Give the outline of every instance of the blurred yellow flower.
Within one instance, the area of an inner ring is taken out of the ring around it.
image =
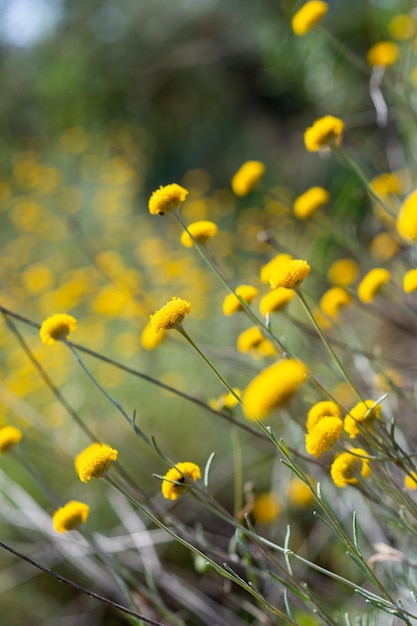
[[[320,302],[320,306],[324,313],[334,320],[337,320],[341,307],[350,305],[353,301],[353,297],[343,287],[335,286],[326,291],[321,298]]]
[[[370,472],[369,460],[366,457],[368,456],[365,450],[358,448],[353,448],[348,452],[342,453],[336,457],[332,464],[330,471],[331,477],[334,483],[338,487],[343,488],[350,484],[354,485],[358,484],[360,478],[365,479],[369,476]]]
[[[357,403],[344,418],[344,430],[348,433],[350,438],[355,438],[360,432],[360,428],[358,427],[358,423],[367,426],[375,419],[379,419],[381,414],[381,405],[376,403],[372,400],[365,400]]]
[[[160,186],[160,188],[154,191],[150,197],[148,205],[150,214],[155,215],[163,215],[171,212],[177,208],[186,200],[188,193],[186,189],[175,183],[164,186]]]
[[[328,203],[330,196],[327,190],[318,186],[316,186],[309,189],[300,196],[295,199],[293,207],[294,209],[294,215],[301,220],[305,220],[309,218],[321,207]]]
[[[280,264],[275,268],[270,277],[270,285],[273,290],[282,287],[288,289],[293,289],[299,286],[307,275],[309,274],[311,269],[307,261],[300,259],[294,259]]]
[[[309,488],[303,481],[296,477],[295,477],[290,480],[288,491],[288,500],[290,505],[301,508],[309,506],[314,503],[314,497]],[[315,481],[313,477],[307,475],[307,478],[312,487],[315,487]]]
[[[246,417],[250,420],[260,420],[266,417],[274,408],[278,408],[284,406],[292,397],[307,377],[307,369],[305,365],[299,361],[294,359],[287,359],[276,363],[263,370],[252,380],[244,391],[242,397],[243,406]]]
[[[174,329],[182,324],[185,315],[189,314],[191,310],[191,304],[187,301],[177,297],[173,297],[167,304],[150,316],[150,322],[155,332],[159,333],[162,330]]]
[[[210,407],[216,410],[221,410],[225,408],[231,409],[239,403],[238,397],[239,399],[241,396],[241,390],[238,388],[233,388],[234,394],[230,392],[223,394],[217,399],[213,399],[209,401]]]
[[[79,477],[82,482],[87,482],[92,478],[97,478],[103,476],[117,459],[118,455],[118,451],[112,448],[108,445],[104,443],[93,443],[78,454],[74,462],[76,471]]]
[[[52,287],[53,279],[53,275],[51,269],[46,263],[36,262],[28,266],[22,273],[22,280],[26,291],[32,294],[38,294],[43,292]]]
[[[280,499],[276,493],[272,492],[267,492],[260,495],[256,498],[251,512],[256,522],[264,524],[271,524],[280,514],[283,507]]]
[[[294,15],[292,19],[292,28],[295,34],[299,36],[302,36],[309,32],[323,17],[328,12],[328,5],[326,2],[318,0],[310,0],[303,5]]]
[[[271,274],[277,266],[284,262],[292,260],[293,257],[289,254],[281,253],[277,255],[267,263],[261,267],[260,274],[260,278],[261,282],[266,284],[270,282],[269,281]]]
[[[67,314],[54,314],[42,322],[40,330],[40,337],[43,343],[47,345],[52,345],[57,341],[63,339],[68,339],[70,333],[74,332],[78,323],[75,318]]]
[[[343,428],[343,423],[342,418],[330,416],[323,416],[316,424],[306,435],[306,449],[307,453],[317,458],[318,458],[326,451],[340,438]]]
[[[179,462],[165,474],[161,488],[163,496],[167,499],[172,500],[177,500],[180,495],[186,491],[185,483],[187,479],[194,482],[201,478],[201,471],[199,466],[191,462]]]
[[[401,193],[401,184],[400,179],[398,174],[394,173],[388,172],[375,177],[370,181],[370,185],[373,191],[377,194],[383,196],[391,194],[399,196]]]
[[[415,36],[416,32],[416,19],[412,15],[408,14],[398,14],[392,18],[388,24],[388,31],[392,38],[402,41],[410,40]]]
[[[239,311],[243,310],[242,304],[238,297],[232,293],[225,297],[223,304],[223,311],[225,315],[229,316]],[[254,300],[258,295],[258,291],[256,287],[249,285],[239,285],[235,290],[236,294],[239,296],[248,304]]]
[[[19,443],[22,439],[23,435],[21,430],[15,427],[11,426],[5,426],[0,428],[0,453],[4,452],[8,450]]]
[[[417,239],[417,190],[414,190],[404,201],[397,217],[396,226],[398,234],[409,243],[414,243]]]
[[[389,282],[391,276],[389,271],[383,268],[374,268],[365,275],[358,286],[358,296],[361,301],[365,303],[368,303],[372,301],[380,291],[385,284]]]
[[[393,235],[387,232],[381,232],[374,237],[369,246],[369,250],[371,255],[376,259],[380,261],[385,261],[390,259],[398,253],[400,249],[400,245]]]
[[[405,476],[404,481],[404,487],[409,490],[416,490],[417,488],[417,472],[410,472],[410,474]]]
[[[242,165],[232,178],[231,183],[232,189],[236,196],[242,197],[248,195],[255,187],[265,172],[265,165],[259,161],[252,160],[244,163]]]
[[[398,61],[400,55],[400,51],[398,47],[394,42],[388,41],[382,41],[373,45],[369,50],[367,54],[367,60],[370,66],[388,67],[394,64]]]
[[[417,289],[417,269],[409,269],[404,276],[403,281],[403,289],[405,293],[409,293]]]
[[[310,432],[322,418],[327,417],[336,417],[341,419],[341,415],[339,407],[334,401],[324,400],[325,401],[320,401],[312,406],[309,411],[307,416],[307,420],[306,424],[307,432]]]
[[[260,311],[263,316],[265,316],[268,314],[282,310],[294,297],[295,293],[292,289],[288,289],[284,287],[278,287],[278,288],[268,293],[262,297],[259,306]]]
[[[334,285],[345,286],[351,285],[355,280],[359,271],[359,267],[356,261],[351,258],[341,258],[332,263],[327,273],[328,280]]]
[[[158,331],[155,331],[150,321],[146,325],[142,332],[141,337],[141,344],[144,349],[148,350],[152,350],[156,348],[162,341],[164,339],[165,331],[162,329]]]
[[[250,353],[255,357],[260,358],[270,356],[276,356],[276,350],[272,342],[265,338],[260,328],[256,326],[254,326],[242,332],[237,339],[237,349],[243,353]]]
[[[327,115],[315,121],[311,127],[307,128],[304,134],[304,140],[306,149],[311,152],[318,151],[321,147],[331,146],[333,143],[338,146],[341,142],[344,128],[344,122],[340,119],[330,115]]]
[[[86,504],[75,500],[71,500],[62,507],[56,510],[53,515],[53,526],[55,531],[62,533],[72,530],[82,523],[85,523],[89,515],[90,507]]]
[[[218,232],[218,226],[213,222],[205,220],[195,222],[187,226],[189,232],[185,231],[182,233],[180,241],[183,246],[188,247],[192,247],[194,243],[192,236],[198,243],[203,244],[209,239],[215,236]],[[188,234],[191,233],[192,237]]]

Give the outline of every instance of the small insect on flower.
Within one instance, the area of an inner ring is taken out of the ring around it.
[[[75,318],[67,314],[53,314],[53,315],[45,319],[42,323],[40,330],[40,337],[43,343],[47,345],[52,345],[57,341],[68,338],[71,332],[74,332],[77,326],[77,322]]]
[[[370,475],[370,467],[367,453],[365,450],[358,448],[353,448],[348,452],[342,453],[336,457],[331,466],[330,472],[332,480],[337,487],[343,488],[349,485],[354,485],[359,484],[360,478],[365,479]]]
[[[344,126],[344,122],[340,119],[330,115],[327,115],[315,121],[311,127],[307,128],[304,134],[304,140],[306,149],[311,152],[315,152],[324,147],[330,147],[333,143],[338,147],[341,143]]]
[[[299,36],[303,36],[309,32],[323,17],[328,12],[328,6],[326,2],[318,0],[310,0],[303,5],[294,15],[292,19],[292,28],[295,34]]]
[[[167,499],[172,500],[177,500],[179,496],[185,492],[187,488],[187,481],[195,482],[197,480],[201,478],[201,469],[197,464],[190,462],[181,462],[169,470],[164,476],[161,488],[163,496]]]
[[[265,172],[265,166],[262,162],[253,160],[243,163],[242,165],[232,178],[231,185],[232,189],[236,196],[242,197],[248,195],[255,187]]]
[[[89,515],[90,507],[86,504],[75,500],[71,500],[66,504],[55,511],[53,515],[53,529],[59,533],[63,533],[67,531],[73,530],[79,525],[86,522]]]
[[[189,192],[183,187],[175,183],[174,183],[163,186],[153,192],[149,200],[148,206],[150,214],[155,215],[163,215],[172,212],[182,204],[186,199]]]
[[[0,429],[0,454],[8,450],[18,444],[21,440],[23,436],[22,431],[16,427],[10,426],[5,426]]]
[[[112,464],[112,463],[116,461],[118,456],[118,451],[112,448],[108,444],[102,443],[93,443],[80,453],[79,453],[74,462],[76,471],[79,477],[82,482],[87,482],[92,478],[98,478],[102,476],[108,471]]]
[[[187,226],[188,232],[186,231],[183,232],[180,239],[181,243],[184,247],[190,247],[194,246],[194,242],[193,237],[198,243],[203,244],[209,239],[215,236],[218,232],[218,226],[213,222],[204,220],[195,222]],[[192,236],[191,238],[190,233]]]
[[[191,303],[178,297],[173,297],[167,304],[150,316],[150,323],[156,333],[164,330],[175,329],[181,325],[186,314],[191,313]]]

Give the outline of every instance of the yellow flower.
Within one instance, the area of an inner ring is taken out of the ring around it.
[[[297,218],[301,220],[305,220],[309,218],[321,207],[328,203],[330,196],[328,192],[323,187],[316,186],[309,189],[294,201],[294,213]]]
[[[264,173],[265,171],[265,166],[262,162],[253,160],[243,163],[242,165],[232,178],[231,184],[233,192],[238,196],[241,197],[248,195],[254,188]]]
[[[296,392],[300,386],[307,378],[307,367],[302,363],[294,359],[287,359],[274,364],[259,373],[249,384],[245,390],[242,397],[245,416],[250,420],[259,420],[264,418],[275,408],[281,407],[287,403]]]
[[[11,426],[5,426],[0,429],[0,453],[4,452],[8,450],[19,443],[23,436],[22,431],[15,427]]]
[[[344,128],[344,122],[338,118],[330,115],[327,115],[315,121],[311,127],[307,128],[304,134],[305,147],[308,151],[313,152],[317,151],[321,148],[333,144],[340,145]]]
[[[255,520],[263,524],[270,524],[279,516],[282,510],[282,504],[278,495],[272,492],[268,492],[262,494],[256,498],[252,510],[252,514]]]
[[[39,294],[51,288],[53,281],[53,275],[49,266],[43,263],[37,263],[32,264],[23,271],[22,278],[25,288],[30,294]]]
[[[90,507],[86,504],[75,500],[71,500],[66,504],[55,511],[53,515],[53,526],[55,531],[62,533],[72,530],[81,523],[85,523],[89,515]]]
[[[157,332],[154,329],[150,321],[146,325],[142,332],[141,337],[141,344],[144,349],[148,350],[152,350],[156,348],[163,340],[166,332],[162,329]]]
[[[154,191],[151,196],[148,203],[149,211],[152,215],[163,215],[171,212],[181,205],[186,199],[188,192],[185,188],[175,183],[164,186],[160,186],[160,188]]]
[[[409,293],[417,289],[417,269],[409,269],[404,276],[403,281],[403,289],[405,293]]]
[[[270,276],[270,284],[272,289],[276,289],[280,287],[283,287],[287,289],[293,289],[299,286],[307,275],[308,275],[311,269],[308,263],[305,260],[297,259],[295,260],[288,261],[277,266]]]
[[[385,261],[390,259],[397,254],[400,249],[400,244],[390,233],[386,232],[381,232],[374,237],[369,246],[370,254],[376,259],[380,261]]]
[[[229,316],[233,314],[238,311],[242,311],[243,309],[242,305],[238,297],[234,294],[230,294],[223,300],[223,311],[225,315]],[[235,290],[236,294],[242,298],[248,304],[258,296],[258,290],[254,286],[248,285],[239,285]]]
[[[152,315],[150,317],[150,322],[155,332],[159,333],[162,330],[173,329],[181,325],[186,314],[189,314],[191,310],[191,304],[187,301],[177,297],[173,297],[165,306],[158,310]]]
[[[276,356],[276,351],[273,345],[269,340],[265,338],[259,327],[255,326],[242,332],[237,339],[237,349],[243,353],[253,352],[255,356],[263,357],[266,356]]]
[[[342,453],[335,458],[330,470],[331,477],[334,483],[338,487],[343,488],[350,484],[355,485],[359,483],[359,478],[366,479],[370,473],[370,468],[368,459],[366,457],[368,456],[365,450],[358,448],[353,448],[348,452]]]
[[[413,38],[416,33],[416,21],[411,15],[407,14],[398,14],[392,18],[388,24],[388,30],[390,34],[393,38],[398,40],[405,41]]]
[[[376,403],[372,400],[368,400],[364,401],[361,401],[356,404],[345,417],[344,422],[344,430],[348,433],[350,438],[356,437],[361,432],[358,426],[358,422],[362,425],[368,425],[375,419],[379,419],[381,414],[381,405]]]
[[[288,254],[282,253],[277,255],[271,260],[262,267],[260,273],[260,278],[261,282],[267,284],[273,271],[274,271],[276,267],[284,262],[292,260],[293,257]]]
[[[390,173],[384,173],[374,178],[370,181],[370,185],[373,191],[377,194],[383,196],[391,194],[399,196],[401,192],[401,185],[399,176],[397,174],[389,172]]]
[[[109,469],[113,462],[117,461],[118,451],[112,448],[108,445],[104,443],[93,443],[76,456],[75,463],[75,468],[79,477],[82,482],[87,482],[92,478],[97,478],[103,476]]]
[[[318,458],[326,451],[340,438],[343,428],[343,422],[339,417],[323,416],[317,423],[306,435],[306,451],[311,455]]]
[[[369,50],[367,54],[367,60],[370,66],[376,66],[387,67],[393,65],[398,61],[400,53],[398,46],[394,43],[389,41],[382,41],[373,45]]]
[[[341,307],[349,305],[353,302],[353,298],[343,287],[335,286],[326,291],[323,295],[320,301],[320,306],[324,313],[333,319],[337,319],[340,311]]]
[[[226,394],[222,394],[218,399],[212,400],[209,401],[209,405],[216,410],[221,410],[225,408],[230,409],[237,405],[239,401],[238,399],[241,395],[241,390],[237,388],[233,388],[235,395],[230,392]]]
[[[306,424],[307,432],[310,432],[322,418],[327,417],[336,417],[341,419],[341,415],[340,410],[337,404],[333,401],[321,401],[312,406],[309,411],[307,416],[307,420]]]
[[[319,0],[311,0],[302,6],[300,10],[296,12],[292,19],[292,28],[295,34],[299,36],[302,36],[309,32],[323,17],[327,13],[328,9],[327,3]]]
[[[288,491],[288,500],[291,505],[302,508],[309,506],[314,503],[314,497],[309,488],[303,481],[295,477],[290,480]],[[315,481],[313,477],[307,476],[309,482],[314,488],[315,484]]]
[[[191,462],[181,462],[167,472],[164,477],[161,488],[163,496],[167,499],[173,500],[177,500],[180,494],[184,493],[186,489],[185,483],[187,479],[195,482],[197,480],[201,478],[201,471],[199,466]]]
[[[400,236],[409,243],[414,243],[417,239],[417,189],[410,193],[405,200],[397,217],[396,226],[397,231]]]
[[[294,297],[295,293],[292,289],[288,289],[284,287],[279,287],[274,290],[263,296],[260,302],[259,308],[262,315],[265,316],[270,313],[282,310]]]
[[[342,258],[335,261],[330,267],[327,274],[328,279],[332,284],[342,286],[349,286],[354,282],[358,274],[359,268],[355,260],[350,258]]]
[[[401,388],[403,382],[400,374],[396,371],[391,369],[387,369],[387,370],[377,373],[374,378],[373,384],[379,389],[383,391],[389,391],[396,387]]]
[[[372,301],[380,291],[385,284],[389,282],[390,278],[390,272],[383,268],[374,268],[365,275],[358,287],[358,296],[361,301],[365,303],[368,303]]]
[[[69,337],[70,333],[75,331],[77,324],[77,322],[75,318],[67,314],[54,314],[43,321],[40,330],[40,337],[43,343],[49,345],[53,345],[55,342],[64,338],[66,339]]]
[[[215,236],[218,232],[218,226],[213,222],[205,220],[195,222],[187,226],[187,229],[198,243],[203,244],[209,239]],[[186,247],[192,247],[194,243],[193,239],[187,231],[184,231],[181,236],[181,244]]]
[[[409,490],[416,490],[417,488],[417,472],[411,472],[410,475],[406,475],[404,479],[404,487]]]

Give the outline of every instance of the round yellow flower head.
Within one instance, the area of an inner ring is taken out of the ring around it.
[[[161,186],[151,194],[148,205],[150,214],[155,215],[163,215],[172,212],[182,204],[186,199],[189,192],[184,188],[176,183],[172,183],[165,186]]]
[[[354,259],[348,258],[342,258],[335,261],[330,267],[327,274],[329,280],[333,285],[348,286],[354,282],[358,274],[359,270],[358,264]]]
[[[288,289],[284,287],[279,287],[274,290],[263,296],[260,302],[259,308],[262,315],[265,316],[268,314],[282,310],[294,297],[295,293],[292,289]]]
[[[327,13],[328,9],[327,3],[319,0],[310,0],[300,8],[300,10],[295,13],[292,19],[292,28],[295,34],[299,36],[302,36],[309,32],[323,17]]]
[[[242,311],[243,309],[242,304],[238,297],[234,294],[230,294],[223,300],[223,311],[225,315],[229,316],[233,314],[238,311]],[[258,290],[254,286],[248,285],[239,285],[235,290],[236,294],[239,296],[248,304],[254,300],[258,295]]]
[[[0,453],[4,452],[8,450],[19,443],[23,436],[22,431],[15,427],[11,426],[5,426],[0,429]]]
[[[80,524],[85,523],[89,515],[90,507],[86,504],[75,500],[71,500],[66,504],[55,511],[53,515],[53,526],[55,531],[62,533],[72,530]]]
[[[259,373],[249,384],[243,393],[242,398],[244,413],[249,420],[260,420],[266,417],[274,408],[278,408],[284,406],[292,397],[307,377],[307,369],[305,365],[299,361],[294,359],[287,359],[274,364]]]
[[[152,315],[150,317],[150,323],[157,334],[162,330],[173,329],[181,325],[186,314],[189,314],[191,310],[191,304],[187,301],[177,297],[173,297],[165,306],[158,310]]]
[[[416,20],[411,15],[407,14],[398,14],[392,18],[388,25],[388,30],[391,36],[395,39],[402,41],[406,41],[411,39],[415,36],[416,32]]]
[[[334,401],[324,400],[326,401],[321,401],[312,406],[309,411],[307,416],[307,420],[306,424],[307,432],[310,432],[316,425],[319,421],[325,417],[335,417],[341,419],[341,415],[339,407]]]
[[[256,521],[263,524],[270,524],[278,518],[282,510],[282,504],[278,495],[272,492],[268,492],[260,495],[256,498],[251,512],[255,520]]]
[[[63,339],[68,339],[71,332],[74,332],[77,326],[77,322],[75,318],[67,314],[54,314],[43,321],[40,330],[40,337],[43,343],[47,345],[52,345],[57,341]]]
[[[316,186],[309,189],[295,200],[293,205],[294,211],[294,215],[300,220],[305,220],[309,218],[321,207],[328,203],[330,196],[328,192],[323,187]]]
[[[163,340],[165,335],[165,331],[161,329],[159,332],[155,331],[150,321],[146,325],[142,332],[141,337],[141,344],[144,349],[148,350],[152,350],[156,348]]]
[[[369,476],[370,472],[369,460],[366,457],[368,456],[365,450],[358,448],[353,448],[348,452],[342,453],[336,457],[332,464],[330,471],[331,477],[334,483],[338,487],[343,488],[350,484],[354,485],[358,484],[360,478],[365,479]]]
[[[179,496],[186,491],[186,482],[187,480],[195,482],[197,480],[201,478],[201,471],[199,466],[191,462],[181,462],[167,472],[164,477],[161,488],[163,496],[167,499],[172,500],[177,500]]]
[[[361,301],[365,303],[371,302],[381,290],[384,285],[389,282],[391,276],[389,271],[383,268],[374,268],[366,274],[358,286],[358,296]]]
[[[341,308],[350,304],[353,302],[353,298],[343,287],[335,286],[326,291],[323,295],[320,301],[320,306],[323,312],[333,320],[337,319]]]
[[[82,482],[87,482],[92,478],[97,478],[103,476],[117,459],[118,455],[118,451],[112,448],[108,445],[104,443],[93,443],[81,452],[78,455],[75,460],[75,468],[79,477]]]
[[[344,128],[344,122],[338,118],[328,115],[315,121],[311,127],[307,128],[304,134],[304,140],[306,149],[311,152],[316,152],[321,148],[331,146],[331,144],[340,145]]]
[[[406,475],[404,479],[404,487],[408,490],[416,490],[417,488],[417,472],[411,472],[410,475]]]
[[[270,276],[270,285],[272,289],[276,289],[280,287],[283,287],[287,289],[294,289],[300,285],[304,279],[310,272],[311,268],[305,260],[297,259],[295,260],[288,261],[277,266]]]
[[[270,276],[277,266],[285,262],[292,260],[293,258],[290,254],[280,253],[267,263],[262,266],[260,273],[260,278],[261,282],[265,284],[269,283]]]
[[[240,334],[237,340],[237,348],[239,352],[246,353],[257,348],[263,342],[265,338],[261,330],[258,326],[254,326],[247,329]]]
[[[399,235],[408,243],[414,243],[417,239],[417,189],[408,195],[403,204],[397,217],[396,228]]]
[[[255,187],[265,172],[265,165],[259,161],[252,160],[244,163],[242,165],[232,178],[231,185],[232,189],[236,196],[242,197],[248,195]]]
[[[372,189],[375,193],[379,195],[384,196],[392,194],[397,196],[401,194],[401,184],[399,176],[400,175],[390,172],[384,173],[374,178],[370,181],[370,185]]]
[[[288,491],[288,500],[291,505],[300,508],[307,507],[314,503],[314,497],[309,488],[303,481],[296,477],[295,477],[290,480]],[[310,476],[307,476],[309,482],[314,488],[316,484],[314,478]]]
[[[371,242],[369,246],[369,249],[371,256],[380,261],[385,261],[390,259],[398,253],[400,249],[400,245],[398,241],[390,233],[386,232],[381,232],[376,235]]]
[[[399,48],[395,43],[388,41],[382,41],[373,45],[369,50],[367,54],[367,60],[369,65],[372,66],[388,67],[394,64],[398,61],[400,54]]]
[[[234,394],[230,392],[221,395],[218,399],[210,400],[209,403],[210,407],[216,410],[220,411],[225,408],[227,409],[231,409],[238,404],[239,400],[238,399],[241,395],[241,390],[238,388],[233,388]]]
[[[403,281],[403,289],[405,293],[409,293],[417,289],[417,269],[409,269],[404,276]]]
[[[350,438],[354,438],[361,432],[358,426],[358,422],[362,425],[368,425],[375,419],[379,419],[381,414],[381,405],[376,403],[372,400],[367,400],[365,401],[361,401],[356,404],[345,417],[344,422],[344,430],[348,433]]]
[[[326,416],[321,418],[311,430],[306,434],[306,451],[311,455],[318,458],[326,451],[340,438],[343,428],[343,421],[338,417]]]
[[[203,244],[209,239],[213,237],[218,233],[218,229],[217,225],[213,222],[205,220],[201,220],[203,221],[198,221],[191,224],[187,227],[189,232],[185,231],[182,234],[180,239],[181,243],[184,247],[190,247],[194,246],[194,242],[192,236],[198,243]],[[191,233],[192,237],[188,234]]]

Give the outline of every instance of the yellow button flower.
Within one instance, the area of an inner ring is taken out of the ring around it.
[[[191,304],[187,301],[177,297],[173,297],[165,306],[158,310],[152,315],[150,317],[150,322],[155,332],[159,332],[163,330],[173,329],[181,325],[186,314],[189,314],[191,310]]]
[[[79,477],[82,482],[87,482],[92,478],[97,478],[103,476],[117,459],[118,455],[118,451],[112,448],[108,445],[104,443],[93,443],[81,452],[78,455],[75,460],[75,468]]]
[[[415,190],[410,194],[409,194],[403,203],[397,218],[396,225],[397,231],[400,236],[409,243],[414,243],[417,239],[417,190]]]
[[[309,32],[323,17],[327,13],[328,9],[327,3],[319,0],[310,0],[299,9],[294,15],[292,19],[292,28],[295,34],[299,36],[302,36]]]
[[[335,261],[329,268],[327,275],[329,280],[333,285],[348,286],[354,282],[359,272],[359,267],[356,261],[350,258],[342,258]]]
[[[295,199],[293,207],[294,209],[294,215],[300,220],[305,220],[309,218],[321,207],[328,203],[330,196],[328,192],[324,188],[317,186],[311,188]]]
[[[350,484],[354,485],[358,484],[360,478],[365,479],[369,476],[370,472],[369,460],[366,457],[368,456],[365,450],[358,448],[353,448],[348,452],[342,453],[336,457],[332,464],[330,471],[331,477],[335,485],[340,488],[344,488]]]
[[[389,271],[383,268],[374,268],[365,275],[358,287],[358,296],[361,301],[365,303],[371,302],[381,290],[384,285],[389,282],[391,276]]]
[[[201,220],[193,223],[187,226],[189,232],[185,231],[182,234],[180,239],[181,243],[184,247],[190,247],[194,246],[194,242],[192,236],[198,243],[203,244],[209,239],[213,237],[218,233],[218,229],[217,225],[213,222],[205,220]],[[188,234],[191,233],[192,237]]]
[[[265,172],[265,165],[259,161],[252,160],[244,163],[234,175],[231,182],[232,189],[236,196],[242,197],[248,195],[255,187]]]
[[[388,67],[394,64],[398,61],[400,54],[399,48],[394,42],[386,41],[382,41],[373,45],[369,50],[367,54],[367,60],[370,66]]]
[[[307,128],[304,134],[304,140],[306,149],[311,152],[316,152],[321,148],[331,146],[331,144],[340,145],[344,128],[344,122],[338,118],[328,115],[315,121],[311,127]]]
[[[294,298],[295,294],[294,290],[283,287],[278,287],[278,288],[268,293],[262,297],[259,305],[260,313],[264,316],[281,310]]]
[[[296,259],[280,264],[275,268],[270,277],[270,285],[273,290],[282,287],[289,289],[294,289],[300,285],[304,279],[310,272],[311,269],[308,263],[304,260],[300,259]]]
[[[301,508],[309,506],[314,503],[314,497],[309,488],[303,481],[296,477],[291,479],[289,484],[288,491],[288,500],[291,505],[297,507]],[[310,476],[306,476],[309,482],[314,488],[316,484],[314,478]]]
[[[161,487],[163,496],[167,499],[172,500],[177,500],[179,496],[186,491],[186,482],[187,480],[195,482],[197,480],[201,478],[201,471],[199,466],[191,462],[180,462],[166,473]]]
[[[77,326],[77,322],[75,318],[67,314],[54,314],[43,321],[40,330],[40,337],[43,343],[47,345],[52,345],[57,341],[63,339],[68,339],[71,332],[74,332]]]
[[[409,269],[404,276],[403,281],[403,289],[405,293],[409,293],[417,289],[417,269]]]
[[[292,260],[294,258],[290,254],[280,253],[273,258],[269,262],[262,266],[260,273],[260,278],[261,282],[267,284],[273,271],[275,270],[277,266],[285,262]]]
[[[157,332],[154,329],[150,321],[145,325],[145,326],[141,334],[141,338],[140,339],[142,347],[147,350],[152,350],[156,348],[163,340],[166,332],[162,329]]]
[[[5,426],[0,429],[0,453],[4,452],[8,450],[19,443],[22,439],[23,435],[21,430],[15,427],[11,426]]]
[[[305,365],[299,361],[294,359],[287,359],[274,364],[259,373],[249,384],[243,393],[242,398],[244,413],[249,420],[260,420],[266,417],[274,408],[278,408],[284,406],[292,397],[307,377],[307,369]]]
[[[376,235],[372,240],[369,246],[370,255],[379,261],[386,261],[392,258],[399,252],[400,248],[400,244],[398,240],[393,237],[394,236],[387,232],[381,232]]]
[[[255,520],[256,521],[263,524],[270,524],[279,517],[283,507],[280,499],[276,493],[268,492],[260,495],[256,498],[251,512]]]
[[[408,490],[416,490],[417,488],[417,472],[411,472],[410,475],[405,476],[404,481],[404,487]]]
[[[376,404],[373,400],[359,401],[349,412],[345,417],[344,422],[344,430],[348,433],[350,438],[354,438],[360,433],[360,429],[357,423],[367,426],[375,419],[379,419],[381,414],[381,404]]]
[[[223,311],[225,315],[229,316],[239,311],[243,310],[242,304],[238,297],[234,294],[230,294],[223,300]],[[254,300],[258,295],[258,290],[254,286],[248,285],[239,285],[235,290],[236,294],[239,296],[248,304]]]
[[[353,302],[353,298],[343,287],[335,286],[326,291],[321,298],[320,305],[322,311],[332,319],[337,320],[341,308],[349,305]]]
[[[392,18],[388,24],[388,30],[390,35],[395,39],[402,41],[406,41],[411,39],[415,36],[417,23],[415,17],[409,14],[398,14]]]
[[[163,215],[172,212],[182,204],[186,199],[189,192],[183,187],[175,183],[174,183],[163,186],[153,192],[149,200],[148,206],[150,214],[155,215]]]
[[[324,400],[317,403],[311,407],[309,411],[307,416],[307,420],[306,424],[307,432],[310,432],[316,425],[319,421],[325,417],[336,417],[341,419],[341,415],[340,410],[338,405],[333,401]]]
[[[338,417],[326,416],[321,418],[311,430],[306,434],[306,451],[311,455],[318,458],[326,451],[340,438],[343,428],[343,421]]]
[[[71,500],[62,507],[56,510],[53,515],[53,526],[55,531],[62,533],[72,530],[80,524],[85,523],[89,515],[90,507],[86,504],[75,500]]]

